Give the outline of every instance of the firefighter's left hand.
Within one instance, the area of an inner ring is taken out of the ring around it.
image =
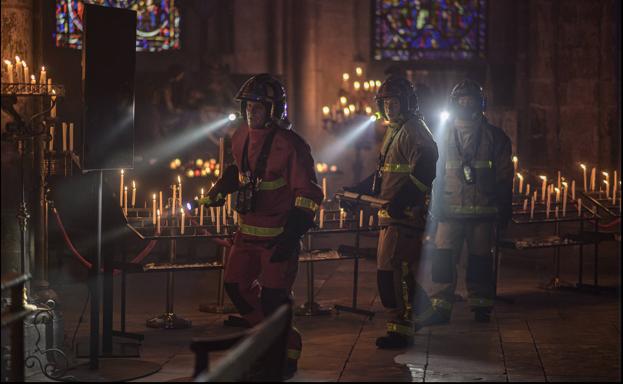
[[[296,238],[282,233],[269,242],[266,247],[270,249],[274,247],[274,251],[270,259],[270,262],[280,262],[289,260],[291,258],[298,256],[300,249],[300,238]]]

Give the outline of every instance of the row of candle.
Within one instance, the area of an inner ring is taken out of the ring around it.
[[[15,65],[9,60],[4,59],[4,63],[6,67],[6,83],[26,83],[37,84],[35,74],[29,74],[29,67],[25,61],[21,60],[19,56],[15,56]],[[47,74],[44,66],[42,66],[39,77],[39,85],[51,85],[51,79],[47,79]]]
[[[63,152],[68,151],[66,150],[73,151],[74,147],[74,123],[72,122],[68,123],[63,121],[61,125],[62,141],[62,148]],[[49,129],[49,133],[51,137],[49,144],[49,151],[54,151],[55,131],[55,126],[51,125]]]

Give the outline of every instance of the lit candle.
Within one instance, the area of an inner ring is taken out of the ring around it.
[[[557,205],[560,200],[560,194],[561,190],[557,187],[554,188],[555,192],[555,201]]]
[[[363,69],[360,67],[356,67],[355,70],[356,75],[359,77],[361,77],[363,73]]]
[[[227,214],[230,215],[231,215],[231,194],[228,194],[227,197]]]
[[[159,191],[159,210],[160,212],[164,212],[163,209],[163,196],[162,191]]]
[[[238,219],[237,221],[238,215],[236,211],[234,211],[233,214],[233,221],[234,225],[237,225]]]
[[[538,176],[543,180],[542,185],[542,190],[541,199],[544,203],[545,199],[546,190],[547,182],[547,177],[543,175],[540,175],[542,176]]]
[[[220,228],[221,224],[220,217],[220,212],[221,208],[220,206],[216,208],[216,223],[217,233],[220,233]]]
[[[583,183],[585,193],[587,190],[588,192],[587,183],[587,176],[586,167],[584,164],[580,164],[581,169],[582,167],[583,173]]]
[[[159,208],[157,211],[156,217],[157,215],[157,226],[156,233],[160,235],[161,215]]]
[[[363,210],[360,209],[359,216],[359,226],[360,228],[363,227]]]
[[[172,187],[173,188],[172,205],[172,216],[176,215],[175,214],[175,211],[177,191],[177,187],[174,183]]]
[[[323,114],[324,117],[328,117],[330,113],[330,108],[327,106],[323,106],[322,110]]]
[[[152,218],[153,224],[156,224],[156,216],[158,211],[156,207],[156,194],[153,194],[152,199],[152,212],[153,220]]]
[[[62,144],[63,152],[66,152],[67,150],[67,124],[66,122],[62,122]]]
[[[525,197],[523,204],[523,211],[526,212],[527,210],[528,199],[526,198]]]
[[[339,217],[339,227],[342,228],[343,228],[344,211],[344,209],[342,208],[340,208]]]
[[[521,194],[523,190],[523,176],[519,173],[517,173],[517,177],[519,178],[519,193]]]
[[[374,222],[374,215],[370,215],[369,218],[369,224],[368,222],[369,227],[372,227]]]
[[[582,199],[580,198],[579,197],[577,201],[578,211],[578,216],[581,216],[582,203]]]
[[[575,200],[575,180],[572,180],[571,185],[571,194],[572,200]]]
[[[326,177],[323,177],[322,180],[322,185],[323,199],[326,200],[327,200],[327,182]]]
[[[30,75],[31,92],[35,93],[39,93],[37,92],[36,91],[36,79],[34,75]]]
[[[53,79],[49,78],[47,80],[47,91],[48,93],[52,93],[53,89],[52,84],[52,80]]]
[[[204,225],[203,224],[204,207],[202,203],[200,206],[200,226]],[[205,189],[201,188],[200,198],[203,199],[204,197],[204,190]]]
[[[210,207],[210,212],[211,222],[214,223],[215,223],[215,212],[214,207]]]
[[[181,213],[181,232],[182,236],[184,234],[185,222],[185,215],[184,208],[182,208],[180,209]]]
[[[322,208],[320,209],[319,218],[319,227],[320,229],[324,228],[324,208]]]
[[[512,159],[513,164],[514,168],[514,172],[517,173],[518,167],[518,158],[517,156],[513,156]]]
[[[28,82],[30,78],[29,69],[26,63],[24,61],[23,63],[23,67],[24,65],[23,72],[23,82],[26,83]]]
[[[55,94],[56,94],[55,90],[52,90],[51,103],[52,108],[50,113],[50,117],[52,118],[56,118],[57,114],[56,105],[56,98]]]
[[[135,207],[136,193],[136,187],[134,179],[132,182],[132,197],[131,204],[133,208]]]
[[[530,185],[528,182],[526,185],[526,193],[525,191],[526,196],[530,196]]]
[[[179,193],[179,199],[180,207],[183,207],[182,189],[182,187],[181,178],[178,174]]]
[[[606,177],[605,178],[604,182],[606,186],[606,198],[609,199],[609,176],[608,172],[604,172],[606,171],[602,172],[602,175]]]
[[[74,147],[74,123],[72,122],[70,123],[69,124],[69,150],[72,151],[73,151]]]
[[[44,66],[42,66],[41,69],[39,79],[39,84],[42,85],[46,85],[47,81],[46,75],[46,71]]]
[[[49,149],[51,153],[54,149],[54,145],[53,147],[54,141],[54,134],[55,132],[54,125],[51,125],[50,128],[50,136],[51,136]],[[120,207],[121,205],[121,189],[120,191]]]
[[[5,65],[6,63],[7,71],[7,77],[8,77],[7,81],[8,83],[12,83],[14,82],[13,71],[13,65],[11,61],[9,60],[4,60]]]
[[[563,195],[562,210],[562,214],[563,218],[565,215],[566,217],[567,194],[568,196],[568,186],[566,182],[563,182]]]
[[[361,85],[359,81],[354,81],[353,86],[355,91],[359,91],[361,87]]]
[[[120,194],[119,192],[120,200],[120,206],[124,205],[123,204],[122,198],[122,194],[124,187],[124,171],[125,170],[121,169],[120,178]]]
[[[15,66],[16,73],[17,83],[21,83],[23,82],[22,79],[23,73],[22,62],[18,55],[15,58],[16,65]]]
[[[591,171],[590,188],[591,192],[594,192],[595,190],[595,184],[596,172],[596,168],[593,167]]]
[[[125,186],[124,189],[124,206],[123,211],[124,209],[124,215],[128,216],[127,215],[127,209],[128,201],[127,192],[128,194],[127,186]]]

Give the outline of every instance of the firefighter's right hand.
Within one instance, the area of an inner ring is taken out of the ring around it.
[[[209,195],[203,198],[197,198],[187,203],[186,207],[190,210],[194,210],[194,209],[199,207],[199,206],[203,205],[207,207],[214,207],[223,206],[226,201],[225,196],[219,193],[213,197],[209,196]]]

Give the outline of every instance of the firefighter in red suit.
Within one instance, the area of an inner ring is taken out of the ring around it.
[[[225,271],[224,284],[227,294],[242,316],[253,327],[290,299],[290,294],[297,272],[301,237],[312,226],[315,212],[323,199],[322,191],[317,182],[309,145],[291,129],[291,125],[287,120],[287,106],[285,89],[279,81],[267,74],[260,74],[252,77],[243,84],[235,99],[241,102],[241,112],[247,123],[239,127],[232,137],[232,151],[236,164],[225,170],[223,176],[211,190],[203,204],[221,205],[227,193],[235,192],[236,209],[240,217],[239,229],[235,235]],[[288,342],[288,377],[295,372],[302,345],[300,333],[292,327]],[[231,168],[238,168],[234,173]]]

